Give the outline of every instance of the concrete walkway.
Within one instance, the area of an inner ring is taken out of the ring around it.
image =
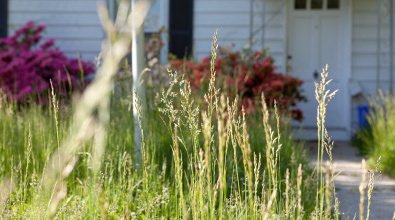
[[[338,174],[335,181],[336,192],[340,202],[340,211],[342,214],[342,219],[354,219],[354,214],[358,220],[359,220],[359,203],[360,199],[359,186],[362,179],[362,157],[358,155],[358,149],[348,143],[342,142],[336,142],[333,151],[333,158],[335,167]],[[392,179],[381,174],[381,176],[375,181],[370,209],[370,220],[392,220],[395,212],[395,179]],[[311,166],[315,166],[317,157],[317,143],[310,142],[306,144],[311,154],[310,156]],[[367,193],[365,193],[365,212],[366,214]]]

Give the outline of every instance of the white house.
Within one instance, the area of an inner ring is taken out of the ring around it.
[[[309,102],[300,104],[305,116],[303,124],[303,132],[295,130],[298,136],[315,139],[316,135],[316,102],[314,98],[314,83],[325,64],[329,65],[330,78],[334,79],[330,87],[339,91],[328,107],[327,124],[330,135],[337,140],[350,140],[354,128],[358,128],[358,105],[364,104],[360,94],[375,93],[379,88],[387,92],[390,86],[391,47],[390,34],[390,0],[157,0],[146,23],[146,31],[154,32],[164,25],[168,30],[168,36],[162,36],[166,43],[163,53],[164,58],[169,51],[179,55],[190,54],[196,60],[209,55],[213,32],[218,29],[219,45],[224,46],[235,44],[235,51],[251,44],[254,49],[270,48],[269,53],[275,60],[279,72],[296,76],[304,80],[304,90]],[[48,25],[45,38],[54,37],[57,45],[70,56],[80,53],[83,59],[93,59],[99,52],[104,35],[96,11],[97,0],[8,0],[8,4],[3,0],[0,4],[0,35],[5,36],[4,30],[8,29],[8,35],[29,20]],[[112,15],[116,8],[116,1],[108,0]]]

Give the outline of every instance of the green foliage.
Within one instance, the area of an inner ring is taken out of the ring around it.
[[[275,100],[278,108],[282,115],[287,115],[292,118],[298,120],[303,120],[303,113],[297,106],[298,102],[307,100],[302,94],[301,86],[304,82],[290,75],[286,75],[276,72],[276,67],[273,58],[266,55],[266,50],[253,52],[248,50],[241,52],[239,51],[233,52],[228,48],[224,48],[218,47],[219,55],[213,66],[209,63],[212,61],[212,57],[205,57],[199,62],[195,62],[191,60],[179,59],[173,59],[170,63],[174,69],[185,74],[186,80],[190,82],[193,93],[205,93],[209,82],[211,78],[212,67],[216,78],[216,86],[225,94],[233,100],[236,96],[240,99],[239,105],[244,107],[247,114],[255,110],[259,109],[261,94],[263,91],[266,95],[266,104],[273,109]]]
[[[93,141],[88,142],[77,154],[79,159],[67,180],[67,195],[60,203],[55,218],[70,219],[85,219],[104,214],[111,219],[128,215],[132,217],[148,219],[161,216],[176,219],[179,194],[175,178],[176,172],[171,146],[174,140],[171,136],[171,131],[163,124],[164,116],[154,109],[150,109],[146,118],[147,122],[146,133],[147,160],[146,175],[134,169],[133,116],[130,110],[130,99],[126,98],[129,93],[113,95],[111,101],[110,122],[107,127],[106,149],[99,176],[95,176],[91,166]],[[53,104],[45,108],[33,105],[28,108],[12,112],[10,106],[3,104],[0,119],[1,143],[0,154],[2,162],[0,173],[1,180],[10,177],[15,184],[13,192],[7,201],[1,216],[5,218],[26,218],[36,211],[31,209],[33,203],[42,187],[41,176],[58,146],[58,139],[62,140],[71,133],[68,128],[72,122],[71,107],[60,106],[59,115],[55,118]],[[296,188],[297,169],[300,162],[306,168],[307,162],[301,146],[297,147],[282,128],[281,148],[279,166],[279,174],[278,207],[273,206],[273,212],[281,212],[281,207],[284,201],[280,194],[285,191],[285,182],[280,180],[285,178],[285,170],[290,169],[290,184]],[[223,216],[232,216],[237,213],[232,212],[226,204],[227,199],[234,198],[240,202],[249,197],[240,197],[244,190],[246,174],[243,168],[243,157],[233,161],[233,147],[229,146],[228,152],[224,154],[225,184],[227,191],[223,195]],[[191,157],[193,138],[193,132],[179,129],[177,137],[183,140],[184,145],[179,141],[183,165],[182,171],[185,184],[181,184],[188,209],[192,208],[193,191],[188,190],[188,183],[196,180],[194,168],[189,165],[199,161]],[[249,140],[251,144],[251,154],[248,158],[254,163],[253,155],[262,155],[257,188],[257,200],[252,202],[255,209],[264,189],[263,172],[266,168],[266,161],[265,157],[266,141],[261,135],[265,132],[262,123],[248,128]],[[217,190],[215,181],[218,177],[218,165],[213,157],[212,194]],[[308,187],[303,187],[303,204],[307,205],[310,200]],[[245,119],[252,124],[255,121],[262,121],[262,115],[250,115]],[[217,211],[218,201],[212,201],[213,215],[218,217]],[[197,145],[203,146],[205,141],[203,136],[198,134]],[[213,136],[218,137],[217,120],[214,120]],[[309,172],[304,172],[303,177],[305,186],[309,185],[308,179]],[[211,148],[218,148],[218,140],[213,140]],[[235,152],[238,157],[244,153],[238,147]],[[236,194],[232,188],[238,185],[241,187]],[[247,213],[248,207],[240,206],[243,210]],[[204,196],[208,189],[202,188]],[[216,149],[213,156],[219,153]],[[236,170],[235,165],[242,169]],[[203,120],[198,116],[197,121]],[[238,175],[239,182],[234,175]]]
[[[104,155],[99,168],[93,167],[96,143],[94,138],[89,138],[64,167],[71,167],[70,173],[61,182],[55,181],[49,197],[51,203],[40,203],[46,196],[40,193],[46,186],[44,173],[59,162],[50,159],[59,155],[57,150],[68,137],[73,134],[75,116],[71,114],[73,106],[58,105],[55,93],[48,108],[32,105],[27,108],[12,111],[14,105],[10,103],[2,103],[0,122],[1,141],[0,154],[2,161],[0,176],[5,184],[10,179],[9,189],[11,193],[1,206],[1,217],[6,218],[38,218],[85,219],[100,216],[104,218],[126,218],[149,219],[161,217],[166,218],[235,218],[233,217],[264,219],[274,215],[304,218],[311,212],[314,195],[309,188],[314,183],[311,178],[302,146],[297,146],[290,137],[285,126],[280,127],[279,118],[271,117],[264,103],[263,108],[264,114],[239,115],[236,102],[232,104],[220,95],[212,81],[205,97],[208,105],[202,114],[193,101],[200,98],[192,95],[188,82],[174,74],[170,86],[160,97],[162,101],[156,105],[152,96],[147,97],[148,101],[143,143],[143,165],[140,170],[135,166],[133,134],[134,130],[131,89],[120,86],[127,83],[122,81],[117,82],[118,90],[111,95],[109,121],[105,127],[107,131]],[[283,208],[286,204],[289,208],[284,213]],[[38,210],[38,205],[43,206],[42,210]],[[254,123],[261,120],[265,123]],[[147,94],[155,95],[155,91]],[[53,201],[58,202],[53,207]]]
[[[379,95],[369,97],[369,104],[371,108],[367,117],[367,119],[369,126],[356,132],[356,144],[358,145],[361,153],[369,157],[368,162],[369,167],[374,168],[379,158],[381,158],[377,168],[388,175],[395,177],[395,116],[395,95],[379,93]]]
[[[319,152],[317,162],[317,175],[309,170],[303,148],[292,140],[286,123],[281,118],[275,100],[272,109],[268,108],[264,94],[261,95],[261,113],[246,115],[246,108],[238,109],[237,99],[229,100],[216,88],[215,67],[218,46],[215,33],[210,64],[210,77],[204,97],[193,96],[190,83],[175,72],[169,72],[170,82],[159,95],[157,86],[147,93],[147,105],[143,106],[139,99],[133,100],[132,90],[126,86],[114,91],[113,84],[124,85],[129,82],[114,82],[115,75],[131,41],[130,32],[119,31],[142,19],[131,19],[148,13],[147,2],[143,1],[133,7],[134,13],[128,14],[129,6],[123,5],[116,24],[112,24],[103,8],[98,9],[108,36],[103,63],[99,70],[99,75],[72,106],[61,106],[53,92],[48,109],[33,105],[19,111],[15,111],[15,103],[0,102],[0,160],[0,217],[6,219],[251,219],[330,219],[334,190],[332,166],[325,174],[328,181],[324,184],[323,156],[324,148],[331,157],[332,144],[325,129],[325,116],[327,101],[334,95],[325,90],[327,71],[323,71],[321,84],[317,85],[317,100],[319,104]],[[133,105],[138,109],[138,120],[142,134],[140,159],[134,158],[134,131],[135,119],[131,110]],[[200,109],[196,103],[204,99],[205,107]],[[338,217],[336,202],[334,218]]]

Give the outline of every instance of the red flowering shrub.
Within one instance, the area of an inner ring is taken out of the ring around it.
[[[45,28],[45,25],[36,25],[30,20],[26,25],[17,30],[14,35],[7,38],[0,39],[0,88],[7,98],[22,103],[30,96],[41,97],[50,89],[50,81],[51,79],[56,93],[61,95],[66,96],[71,89],[83,89],[86,83],[83,80],[84,76],[95,72],[93,63],[81,61],[77,59],[68,59],[61,51],[54,47],[54,40],[50,39],[39,46],[39,42],[42,38],[41,33]]]
[[[215,68],[217,78],[216,82],[219,87],[230,96],[238,95],[241,99],[241,105],[245,108],[247,113],[253,111],[263,91],[265,95],[267,105],[273,107],[275,99],[277,101],[279,109],[283,112],[289,112],[293,119],[301,120],[303,115],[300,109],[296,108],[296,102],[305,100],[305,97],[301,95],[301,86],[304,82],[289,75],[284,75],[280,73],[275,73],[275,68],[273,58],[265,56],[265,52],[256,51],[249,55],[243,54],[239,52],[232,52],[226,49],[220,48],[220,53],[216,61]],[[171,61],[172,66],[178,71],[185,73],[187,79],[191,84],[191,88],[195,91],[201,89],[205,89],[210,77],[210,57],[206,57],[199,62],[176,60]]]

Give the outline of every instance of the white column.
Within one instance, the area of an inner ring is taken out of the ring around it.
[[[143,110],[145,105],[145,85],[144,87],[145,82],[141,81],[144,79],[139,75],[142,73],[145,64],[144,59],[144,30],[143,32],[144,23],[140,24],[142,25],[136,26],[137,25],[132,26],[132,49],[131,53],[132,59],[133,88],[136,92],[138,97],[142,100],[142,104]],[[135,164],[139,167],[141,164],[141,140],[142,136],[138,120],[138,111],[135,105],[137,98],[133,93],[133,104],[134,126],[134,138]],[[138,0],[131,0],[131,5],[132,9],[137,4]],[[144,123],[144,120],[141,121]]]

